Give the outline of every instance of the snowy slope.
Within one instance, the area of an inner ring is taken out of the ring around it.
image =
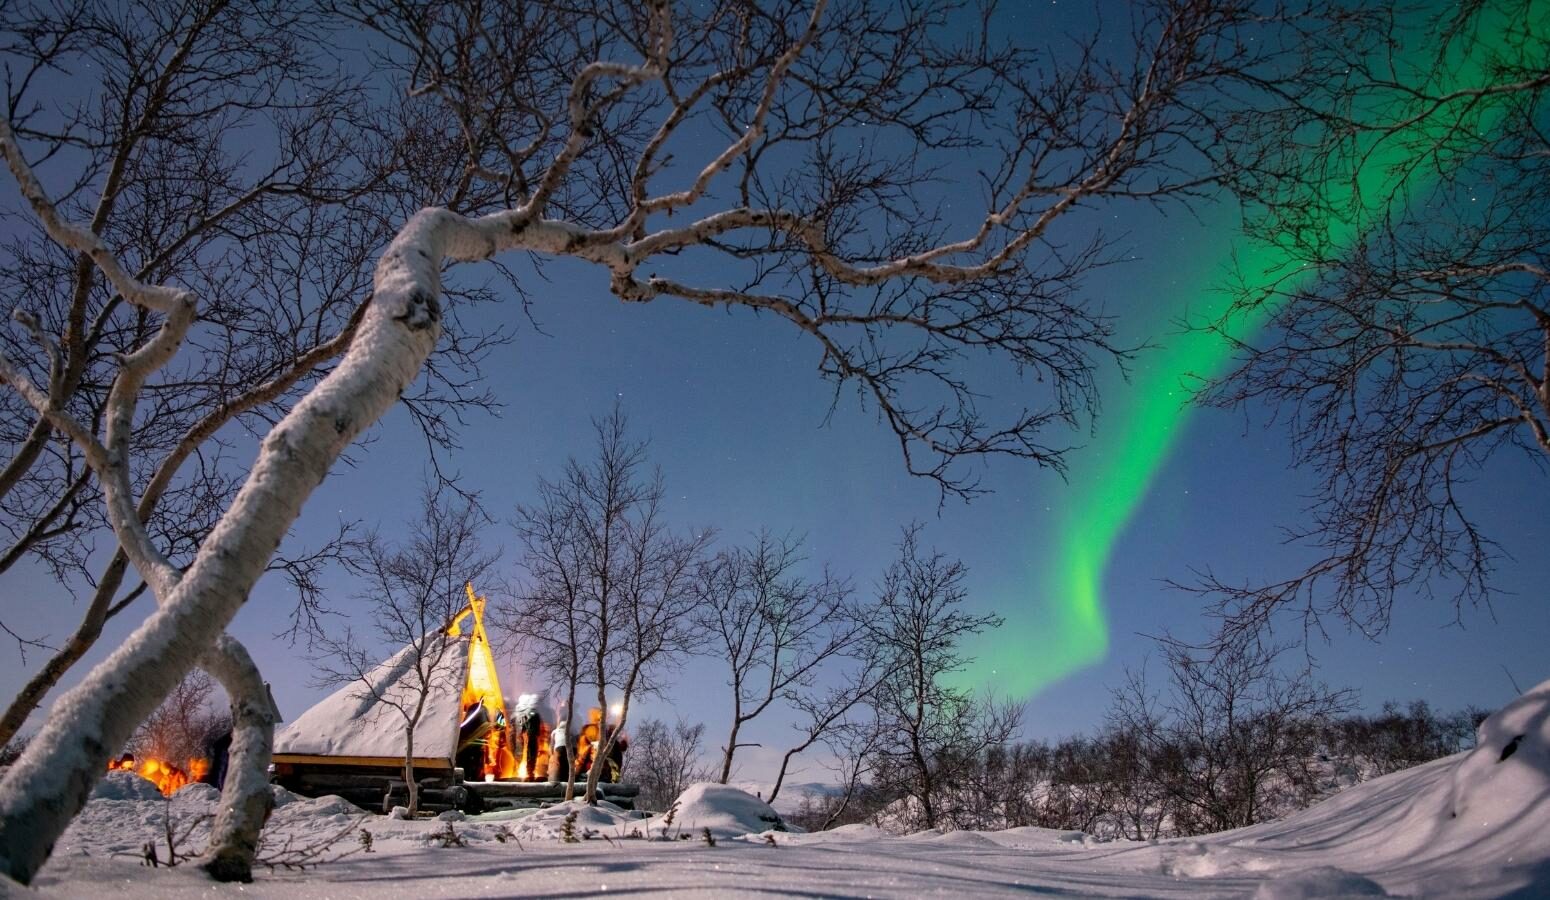
[[[1079,833],[1034,828],[892,836],[868,826],[849,826],[820,834],[748,833],[764,824],[761,800],[730,788],[694,789],[679,805],[719,833],[714,848],[692,833],[687,840],[642,840],[631,835],[660,835],[633,814],[606,806],[497,814],[460,821],[393,821],[356,812],[337,798],[287,802],[278,809],[265,838],[271,847],[304,846],[332,836],[337,840],[327,856],[354,850],[351,856],[298,871],[279,869],[244,887],[212,885],[189,869],[151,871],[136,865],[134,848],[164,832],[162,801],[94,800],[64,837],[32,896],[73,897],[111,893],[118,898],[271,897],[340,898],[512,896],[567,897],[597,893],[683,897],[788,896],[909,897],[931,894],[954,897],[1096,896],[1205,898],[1256,897],[1266,900],[1333,896],[1550,897],[1550,681],[1486,721],[1479,749],[1361,784],[1287,820],[1193,840],[1099,843]],[[191,791],[173,798],[174,816],[190,816],[209,807],[209,794]],[[564,818],[574,810],[578,843],[563,842]],[[373,833],[372,853],[363,853],[355,837],[363,827]],[[465,846],[445,846],[449,827]]]
[[[1541,883],[1550,896],[1550,708],[1550,682],[1543,683],[1481,723],[1476,749],[1356,786],[1316,806],[1285,819],[1198,841],[1201,851],[1192,859],[1179,857],[1174,864],[1198,870],[1286,864],[1326,865],[1375,875],[1388,888],[1441,895],[1492,894],[1496,886],[1519,881]]]
[[[795,782],[788,781],[783,784],[772,807],[783,816],[789,816],[799,810],[805,797],[810,795],[816,797],[839,796],[843,791],[842,786],[817,782]],[[767,798],[773,783],[766,781],[734,781],[729,785],[761,799]]]

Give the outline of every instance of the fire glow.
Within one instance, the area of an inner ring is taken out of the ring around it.
[[[186,770],[168,761],[154,757],[137,760],[131,755],[127,754],[119,759],[108,761],[108,770],[131,772],[153,783],[163,795],[169,797],[182,787],[200,780],[210,771],[210,761],[202,758],[190,758]]]
[[[461,699],[460,754],[469,754],[463,761],[466,771],[483,773],[496,779],[524,781],[536,780],[547,773],[550,735],[548,725],[534,714],[531,721],[511,723],[499,681],[496,664],[485,628],[483,614],[487,598],[476,594],[471,583],[466,585],[468,604],[447,627],[447,635],[454,637],[461,636],[465,620],[470,620],[468,667]]]

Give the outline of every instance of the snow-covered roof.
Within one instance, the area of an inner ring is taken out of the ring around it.
[[[306,711],[275,735],[274,755],[402,759],[404,754],[404,719],[394,707],[376,701],[373,695],[397,698],[410,698],[416,685],[414,665],[416,646],[430,646],[427,641],[451,641],[438,665],[439,676],[433,681],[415,736],[414,756],[418,759],[455,759],[462,694],[468,663],[468,639],[451,638],[439,631],[427,635],[416,645],[409,645],[366,675],[370,688],[358,681],[344,686]]]

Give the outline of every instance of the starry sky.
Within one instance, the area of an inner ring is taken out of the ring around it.
[[[667,300],[627,306],[609,296],[605,274],[581,265],[554,263],[530,287],[541,332],[527,326],[516,303],[479,308],[471,315],[520,324],[515,339],[486,362],[492,390],[505,406],[498,416],[470,420],[461,449],[445,461],[498,517],[509,519],[514,504],[533,500],[537,477],[557,475],[567,456],[589,452],[592,419],[620,402],[664,475],[672,518],[683,527],[714,527],[725,542],[740,541],[762,528],[805,535],[813,570],[825,562],[868,592],[891,557],[902,523],[923,521],[925,543],[967,562],[971,606],[1005,616],[1006,625],[977,645],[965,682],[1028,699],[1027,736],[1050,738],[1100,726],[1110,690],[1147,657],[1150,635],[1168,629],[1187,637],[1205,634],[1199,599],[1163,584],[1207,565],[1229,580],[1290,575],[1307,556],[1283,544],[1279,527],[1299,523],[1314,475],[1293,469],[1285,433],[1252,415],[1192,409],[1180,378],[1204,352],[1178,322],[1218,304],[1237,212],[1221,205],[1194,216],[1137,207],[1105,212],[1127,261],[1094,274],[1085,293],[1118,319],[1120,343],[1151,342],[1128,379],[1112,367],[1101,372],[1102,411],[1091,429],[1061,436],[1074,447],[1068,480],[1030,465],[998,460],[982,470],[989,496],[940,506],[934,485],[906,476],[892,432],[846,395],[830,415],[831,387],[817,376],[818,348],[784,323]],[[1441,708],[1499,704],[1550,675],[1542,638],[1550,632],[1543,475],[1523,460],[1502,457],[1466,488],[1472,508],[1509,556],[1500,564],[1495,610],[1464,610],[1461,625],[1446,598],[1401,597],[1391,631],[1377,642],[1337,629],[1308,647],[1329,684],[1358,688],[1363,706],[1422,698]],[[395,410],[377,427],[354,468],[338,468],[310,500],[295,533],[299,542],[321,539],[340,518],[378,523],[390,535],[416,503],[426,449],[403,410]],[[303,649],[276,638],[292,602],[282,581],[266,577],[233,625],[271,680],[283,714],[292,719],[317,697]],[[730,714],[726,690],[712,660],[688,662],[666,696],[646,699],[636,715],[703,721],[713,748]],[[1027,4],[1003,11],[996,23],[1014,34],[1080,27],[1088,14]],[[766,745],[740,756],[742,778],[768,778],[787,723],[775,715],[755,725],[753,739]],[[60,594],[41,572],[17,568],[0,585],[11,598]],[[62,601],[41,605],[37,630],[64,636],[81,608]],[[506,547],[503,568],[515,576],[520,553],[513,529],[502,521],[490,529],[489,544]],[[30,670],[9,647],[0,657],[0,691],[13,692]],[[534,687],[518,660],[507,658],[501,679],[511,695]],[[357,588],[340,572],[328,579],[335,606],[348,614]],[[88,661],[100,659],[130,624],[117,621]],[[1014,402],[1025,385],[1007,379],[984,387]]]

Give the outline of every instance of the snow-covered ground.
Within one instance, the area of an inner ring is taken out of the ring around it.
[[[248,897],[331,898],[635,895],[692,896],[913,897],[921,896],[1326,897],[1339,896],[1550,897],[1550,685],[1548,681],[1485,722],[1478,749],[1362,784],[1282,821],[1203,838],[1146,843],[1098,843],[1079,833],[1030,828],[892,836],[862,825],[819,834],[794,834],[770,828],[776,813],[756,798],[730,787],[696,785],[683,795],[673,818],[643,818],[607,805],[501,813],[453,821],[404,821],[364,815],[337,798],[301,799],[284,793],[267,833],[268,856],[303,853],[332,837],[326,861],[261,873],[253,885],[213,885],[190,867],[148,870],[137,861],[145,840],[165,840],[165,816],[187,823],[212,807],[213,790],[194,785],[166,803],[115,774],[65,836],[37,883],[38,896],[138,898]],[[371,852],[361,847],[360,830],[371,832]]]

